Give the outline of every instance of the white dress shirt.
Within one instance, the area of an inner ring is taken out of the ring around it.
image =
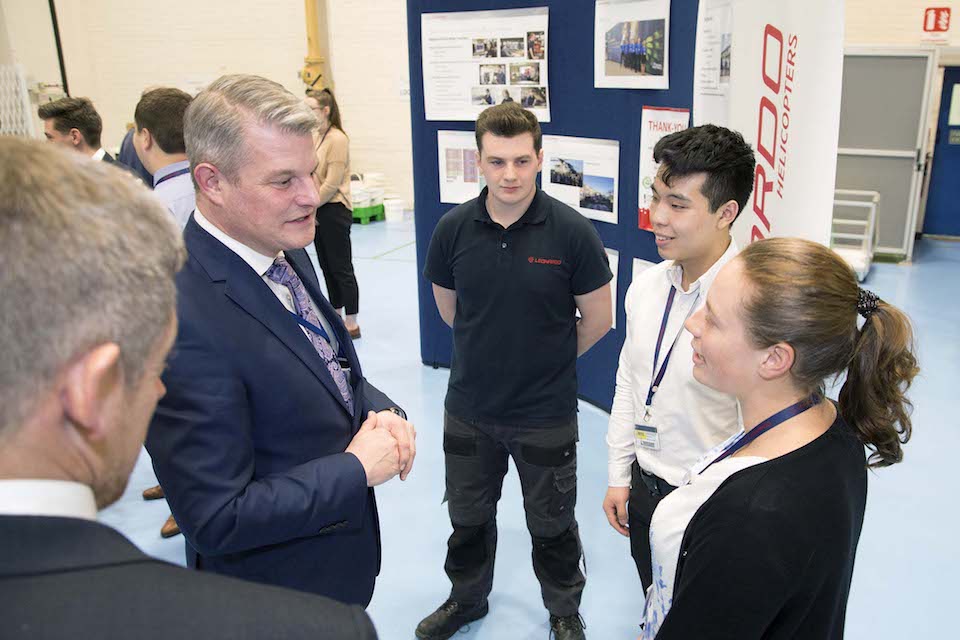
[[[106,150],[101,147],[95,152],[91,155],[91,159],[95,161],[102,161],[106,154]]]
[[[195,191],[192,178],[189,172],[189,161],[183,161],[175,162],[160,169],[154,174],[154,193],[163,203],[175,219],[181,230],[185,227],[188,220],[195,207]],[[168,178],[171,174],[187,168],[187,173]]]
[[[291,312],[296,313],[293,296],[288,287],[278,284],[264,275],[272,265],[277,256],[270,257],[262,254],[229,236],[204,217],[198,207],[193,214],[198,225],[236,254],[256,272],[286,308]],[[335,354],[339,352],[339,344],[336,335],[331,326],[307,291],[308,298],[323,328],[330,338],[329,342]],[[301,326],[304,334],[309,338],[308,330]]]
[[[93,491],[89,486],[75,482],[49,479],[9,479],[0,481],[0,515],[38,516],[78,518],[96,521],[97,509]]]
[[[684,292],[681,285],[683,269],[672,261],[664,261],[642,272],[632,283],[625,296],[626,338],[621,352],[616,379],[616,389],[607,433],[608,455],[608,484],[613,487],[629,487],[631,483],[631,464],[637,459],[641,468],[675,486],[679,485],[686,471],[707,451],[741,429],[736,398],[707,388],[693,378],[691,334],[682,326],[688,317],[705,304],[707,293],[718,272],[739,251],[732,238],[729,247],[717,262]],[[660,355],[658,370],[676,337],[676,343],[664,376],[655,394],[650,411],[650,419],[646,418],[646,398],[654,375],[653,362],[659,331],[671,286],[676,287],[677,292],[667,323]],[[643,446],[635,431],[637,426],[656,430],[656,439]]]

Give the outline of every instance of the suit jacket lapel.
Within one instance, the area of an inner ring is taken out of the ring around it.
[[[213,280],[225,281],[224,294],[277,337],[320,381],[349,414],[346,404],[326,365],[296,321],[258,274],[242,259],[196,224],[192,216],[184,232],[187,248],[191,256],[198,260]]]

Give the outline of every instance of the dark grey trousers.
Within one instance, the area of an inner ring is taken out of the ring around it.
[[[574,513],[576,501],[576,447],[578,428],[576,417],[555,426],[529,427],[469,422],[444,414],[444,447],[446,467],[446,496],[453,532],[449,540],[445,569],[452,583],[451,599],[470,604],[485,601],[492,588],[497,538],[496,511],[504,477],[508,468],[508,456],[513,458],[520,477],[527,525],[533,541],[533,568],[540,583],[544,605],[552,615],[567,616],[578,612],[585,579],[581,566],[583,552]]]

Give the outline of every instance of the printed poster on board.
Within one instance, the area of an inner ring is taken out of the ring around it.
[[[515,10],[427,13],[421,14],[421,33],[425,120],[475,121],[480,112],[491,106],[507,102],[515,102],[534,113],[540,122],[550,122],[548,83],[548,7]]]
[[[727,126],[729,121],[729,102],[732,54],[733,0],[701,0],[698,15],[695,52],[693,106],[693,118],[694,126],[710,123],[720,126]]]

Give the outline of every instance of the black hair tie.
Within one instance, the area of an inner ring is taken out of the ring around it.
[[[858,295],[857,312],[866,319],[869,319],[872,314],[877,310],[880,299],[876,294],[871,291],[862,288],[858,288]]]

